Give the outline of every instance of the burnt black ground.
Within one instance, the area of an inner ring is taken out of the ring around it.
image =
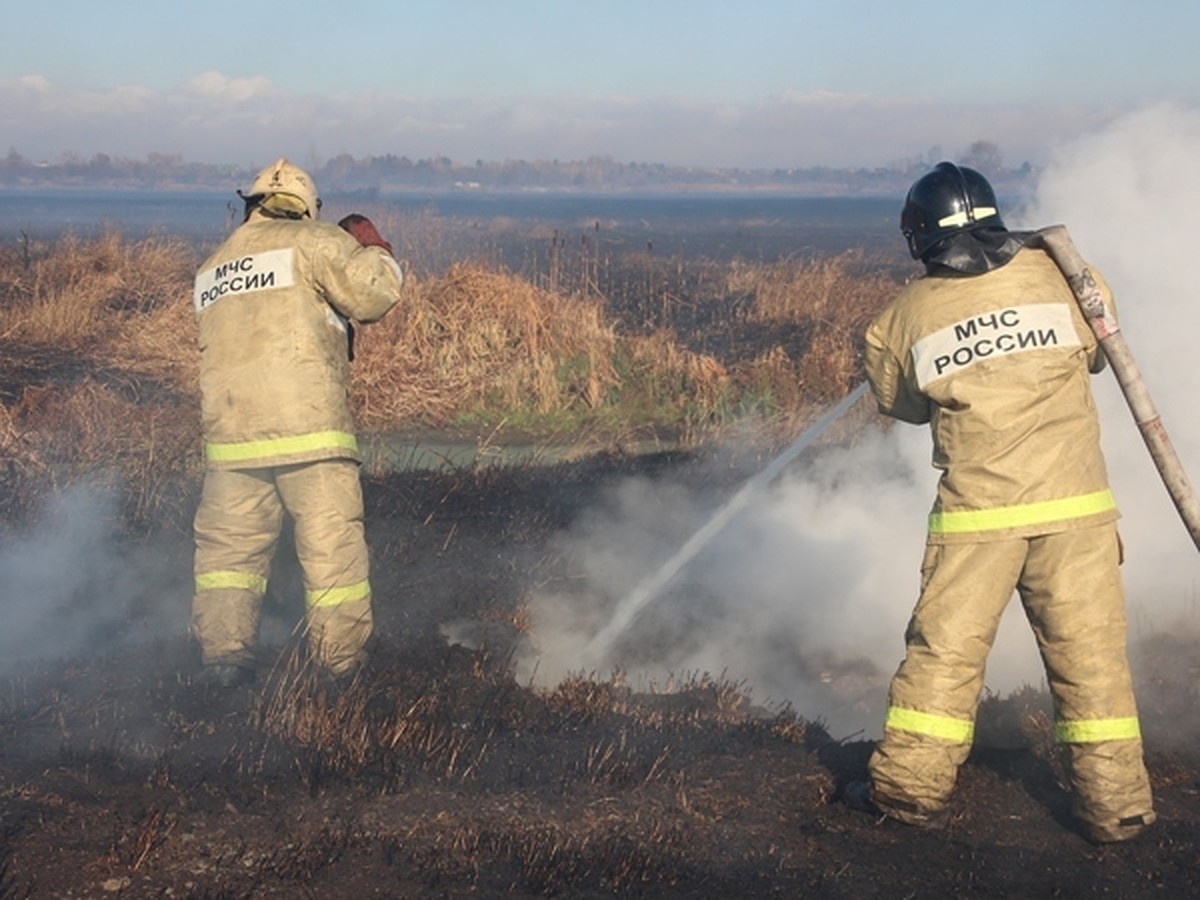
[[[577,678],[552,691],[535,691],[513,678],[504,646],[451,647],[438,635],[438,622],[465,617],[519,628],[526,591],[563,575],[547,542],[614,480],[633,472],[687,477],[688,458],[664,454],[636,459],[611,456],[540,468],[388,476],[365,484],[380,624],[370,667],[348,686],[323,683],[287,641],[267,646],[255,685],[226,693],[199,687],[194,650],[182,633],[145,639],[103,656],[39,662],[8,678],[0,695],[0,897],[762,897],[914,897],[1193,896],[1200,892],[1200,754],[1187,736],[1200,733],[1196,703],[1200,649],[1191,635],[1155,636],[1135,649],[1143,724],[1160,819],[1142,838],[1125,845],[1093,846],[1073,830],[1045,697],[1033,690],[984,703],[979,743],[963,770],[948,828],[926,833],[845,808],[836,798],[844,782],[864,776],[870,742],[837,742],[803,715],[756,710],[738,686],[700,676],[674,694],[636,694],[617,681]],[[284,552],[271,594],[283,620],[294,613],[294,580]],[[187,535],[173,536],[179,562],[187,565]]]

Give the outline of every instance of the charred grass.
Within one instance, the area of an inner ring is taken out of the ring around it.
[[[376,649],[380,664],[346,685],[324,684],[290,651],[253,692],[215,696],[167,671],[129,674],[129,660],[111,659],[59,677],[6,707],[0,720],[9,738],[19,726],[28,755],[6,752],[0,806],[10,865],[8,895],[87,895],[126,890],[137,896],[306,896],[573,895],[737,890],[741,880],[722,870],[744,868],[752,884],[770,885],[773,851],[741,843],[733,848],[717,834],[721,818],[748,814],[746,798],[724,788],[723,779],[747,780],[763,748],[802,750],[807,729],[792,718],[753,717],[720,701],[736,687],[698,679],[671,696],[640,697],[618,684],[574,680],[551,692],[537,692],[515,683],[486,651],[414,645]],[[109,682],[107,701],[94,706],[76,699],[79,678]],[[33,746],[59,747],[43,757]]]
[[[226,693],[198,684],[195,654],[182,635],[156,637],[121,650],[71,660],[30,662],[7,680],[0,701],[0,826],[4,896],[356,897],[361,896],[896,896],[1053,896],[1084,888],[1124,896],[1190,891],[1197,858],[1198,774],[1193,748],[1178,736],[1195,730],[1196,685],[1187,672],[1200,662],[1194,643],[1179,635],[1139,647],[1138,667],[1151,768],[1162,819],[1148,839],[1117,848],[1093,848],[1072,832],[1047,696],[1038,689],[984,699],[976,748],[962,773],[951,824],[943,833],[916,832],[846,809],[834,800],[843,783],[863,775],[870,742],[833,740],[818,719],[757,704],[748,686],[703,673],[683,673],[662,687],[632,686],[620,672],[578,672],[551,688],[537,688],[515,675],[512,653],[525,625],[520,605],[530,585],[569,580],[571,574],[546,550],[548,537],[633,467],[687,467],[687,458],[633,460],[604,455],[540,470],[402,473],[367,478],[368,520],[376,560],[378,629],[369,666],[344,683],[327,681],[309,666],[296,636],[265,645],[255,685]],[[500,626],[472,646],[442,639],[438,624],[450,615]],[[297,610],[282,608],[271,615],[294,622]]]
[[[380,552],[378,628],[370,665],[345,683],[327,681],[310,667],[295,637],[265,648],[255,685],[228,693],[200,685],[193,651],[182,636],[162,636],[122,651],[26,666],[0,696],[0,818],[4,896],[356,897],[361,896],[896,896],[1056,896],[1084,889],[1126,896],[1190,892],[1197,855],[1197,768],[1192,747],[1167,737],[1195,727],[1196,686],[1183,666],[1162,664],[1164,654],[1200,665],[1194,644],[1179,636],[1138,649],[1143,715],[1162,820],[1145,840],[1114,848],[1093,848],[1072,832],[1047,697],[1034,688],[982,704],[977,745],[962,774],[950,827],[938,834],[913,831],[847,810],[834,800],[843,783],[863,775],[870,742],[833,740],[818,720],[757,705],[748,686],[703,673],[683,674],[660,688],[631,686],[621,673],[578,672],[552,688],[535,688],[513,674],[513,641],[520,638],[522,587],[570,576],[543,552],[547,536],[633,462],[596,459],[563,465],[543,477],[490,471],[368,478],[369,513],[378,548],[403,546],[408,565]],[[473,647],[440,639],[437,622],[450,613],[506,625]],[[449,574],[474,568],[482,573],[472,586]]]

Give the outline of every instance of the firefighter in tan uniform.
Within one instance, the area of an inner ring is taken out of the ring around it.
[[[201,354],[200,374],[206,474],[195,522],[195,585],[191,629],[200,646],[205,680],[228,687],[253,679],[254,654],[269,571],[285,512],[292,517],[297,555],[305,583],[307,643],[312,660],[335,677],[351,672],[361,661],[372,629],[372,609],[357,446],[348,401],[352,324],[377,321],[397,303],[403,277],[389,246],[365,217],[349,216],[338,226],[317,220],[320,202],[309,174],[282,158],[263,170],[245,193],[246,219],[201,266],[193,288]]]
[[[934,466],[942,471],[929,527],[918,602],[906,631],[906,657],[892,680],[883,735],[869,762],[870,781],[847,785],[846,802],[914,825],[943,825],[958,768],[968,756],[985,667],[1002,612],[1016,590],[1036,638],[1055,706],[1057,742],[1066,745],[1075,817],[1087,838],[1102,842],[1130,839],[1155,819],[1127,658],[1116,505],[1109,489],[1089,380],[1106,362],[1061,273],[1031,235],[1006,231],[990,184],[976,171],[943,162],[912,185],[901,219],[911,254],[925,263],[927,276],[910,283],[867,331],[866,368],[880,411],[905,422],[932,426]]]

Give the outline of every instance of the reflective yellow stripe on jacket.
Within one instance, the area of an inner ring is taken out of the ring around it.
[[[313,451],[337,449],[356,454],[358,448],[355,436],[351,433],[339,431],[321,431],[307,434],[232,443],[207,443],[206,448],[206,458],[211,462],[225,463],[242,462],[251,462],[308,453]]]
[[[898,707],[888,707],[885,723],[885,727],[936,738],[955,743],[964,744],[969,743],[973,740],[974,723],[971,721]]]
[[[1106,489],[1088,494],[1034,503],[988,509],[933,512],[929,519],[930,534],[955,534],[992,531],[1024,527],[1085,517],[1115,510],[1117,505],[1110,489]]]

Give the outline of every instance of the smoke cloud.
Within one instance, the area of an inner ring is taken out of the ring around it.
[[[702,673],[746,683],[756,701],[790,705],[804,718],[823,720],[834,737],[878,735],[888,679],[903,656],[903,630],[916,598],[925,523],[936,485],[927,429],[900,425],[890,429],[870,426],[851,447],[807,453],[708,545],[652,603],[602,658],[589,658],[590,640],[607,622],[617,604],[715,513],[720,502],[677,483],[630,481],[561,538],[564,551],[577,567],[584,589],[534,598],[535,654],[523,662],[533,679],[551,685],[568,673],[624,671],[630,680],[652,688]],[[1200,476],[1200,421],[1188,413],[1197,391],[1185,344],[1197,331],[1200,303],[1184,262],[1200,235],[1200,176],[1193,161],[1200,153],[1200,111],[1163,105],[1139,112],[1057,149],[1029,207],[1005,213],[1012,227],[1037,227],[1064,222],[1084,256],[1103,273],[1115,292],[1125,332],[1185,467]],[[1197,556],[1141,443],[1135,424],[1110,373],[1094,379],[1113,487],[1124,515],[1121,523],[1132,637],[1196,623]],[[1000,694],[1045,682],[1033,638],[1015,599],[1006,613],[988,666],[987,689]]]
[[[1082,254],[1102,273],[1113,289],[1122,329],[1177,452],[1194,483],[1200,476],[1200,421],[1194,414],[1198,381],[1192,337],[1200,323],[1200,294],[1188,264],[1200,238],[1200,177],[1194,162],[1200,152],[1200,110],[1163,104],[1132,115],[1088,138],[1062,148],[1043,177],[1035,205],[1023,214],[1029,224],[1065,223]],[[1126,550],[1124,575],[1134,627],[1159,630],[1197,619],[1196,582],[1200,572],[1196,552],[1155,471],[1115,380],[1106,374],[1094,380],[1111,480],[1124,516],[1120,526]]]
[[[187,589],[178,583],[180,569],[173,563],[161,563],[161,551],[150,544],[127,548],[119,543],[120,514],[115,492],[77,485],[53,496],[37,518],[38,524],[23,538],[6,540],[0,559],[0,675],[13,674],[32,661],[49,661],[105,653],[147,637],[180,632],[183,624],[177,611],[185,604],[163,602],[162,598],[179,595]]]

